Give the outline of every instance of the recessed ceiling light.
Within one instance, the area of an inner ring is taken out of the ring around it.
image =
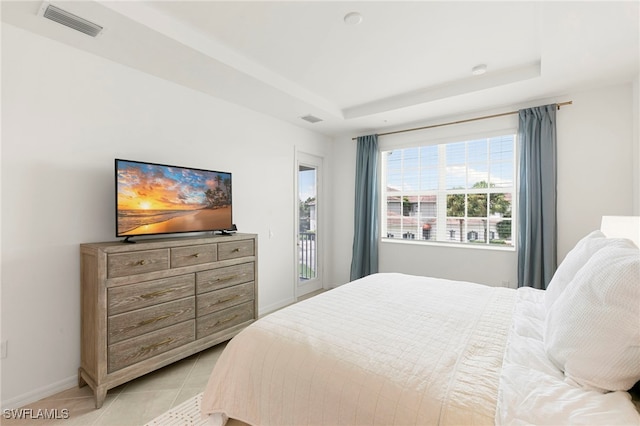
[[[358,12],[350,12],[344,16],[344,20],[345,24],[350,25],[357,25],[361,23],[363,19],[363,16]]]
[[[482,75],[486,73],[487,69],[487,68],[486,64],[480,64],[475,66],[474,66],[471,71],[473,75]]]

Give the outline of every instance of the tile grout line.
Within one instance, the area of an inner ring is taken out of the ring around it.
[[[107,416],[109,411],[117,400],[122,394],[122,393],[126,388],[127,384],[122,390],[115,395],[113,400],[105,407],[104,405],[100,408],[101,412],[98,416],[92,423],[92,425],[98,425],[102,419],[103,417]]]
[[[170,409],[171,408],[175,406],[177,398],[185,387],[185,385],[193,372],[196,366],[202,355],[202,351],[197,354],[197,357],[192,364],[190,369],[188,373],[183,380],[181,385],[178,389],[172,401]]]

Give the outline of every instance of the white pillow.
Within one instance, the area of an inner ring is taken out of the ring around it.
[[[567,255],[558,267],[545,291],[545,308],[548,313],[553,304],[563,292],[579,270],[584,266],[594,253],[606,246],[617,245],[624,247],[634,247],[632,243],[628,240],[617,238],[607,239],[601,231],[596,230],[581,239]]]
[[[554,303],[546,318],[544,341],[547,356],[565,375],[568,380],[584,387],[601,391],[629,390],[640,378],[640,250],[636,248],[625,248],[610,246],[601,249],[594,254]]]

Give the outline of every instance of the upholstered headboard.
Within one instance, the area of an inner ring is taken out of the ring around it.
[[[603,216],[601,223],[601,230],[607,237],[614,238],[626,238],[631,240],[636,246],[640,247],[640,216]]]

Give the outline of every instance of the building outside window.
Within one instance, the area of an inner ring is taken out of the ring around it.
[[[512,220],[515,182],[515,134],[476,139],[444,144],[405,148],[382,152],[383,224],[382,237],[386,239],[457,243],[479,245],[502,246],[513,247],[514,224]]]

